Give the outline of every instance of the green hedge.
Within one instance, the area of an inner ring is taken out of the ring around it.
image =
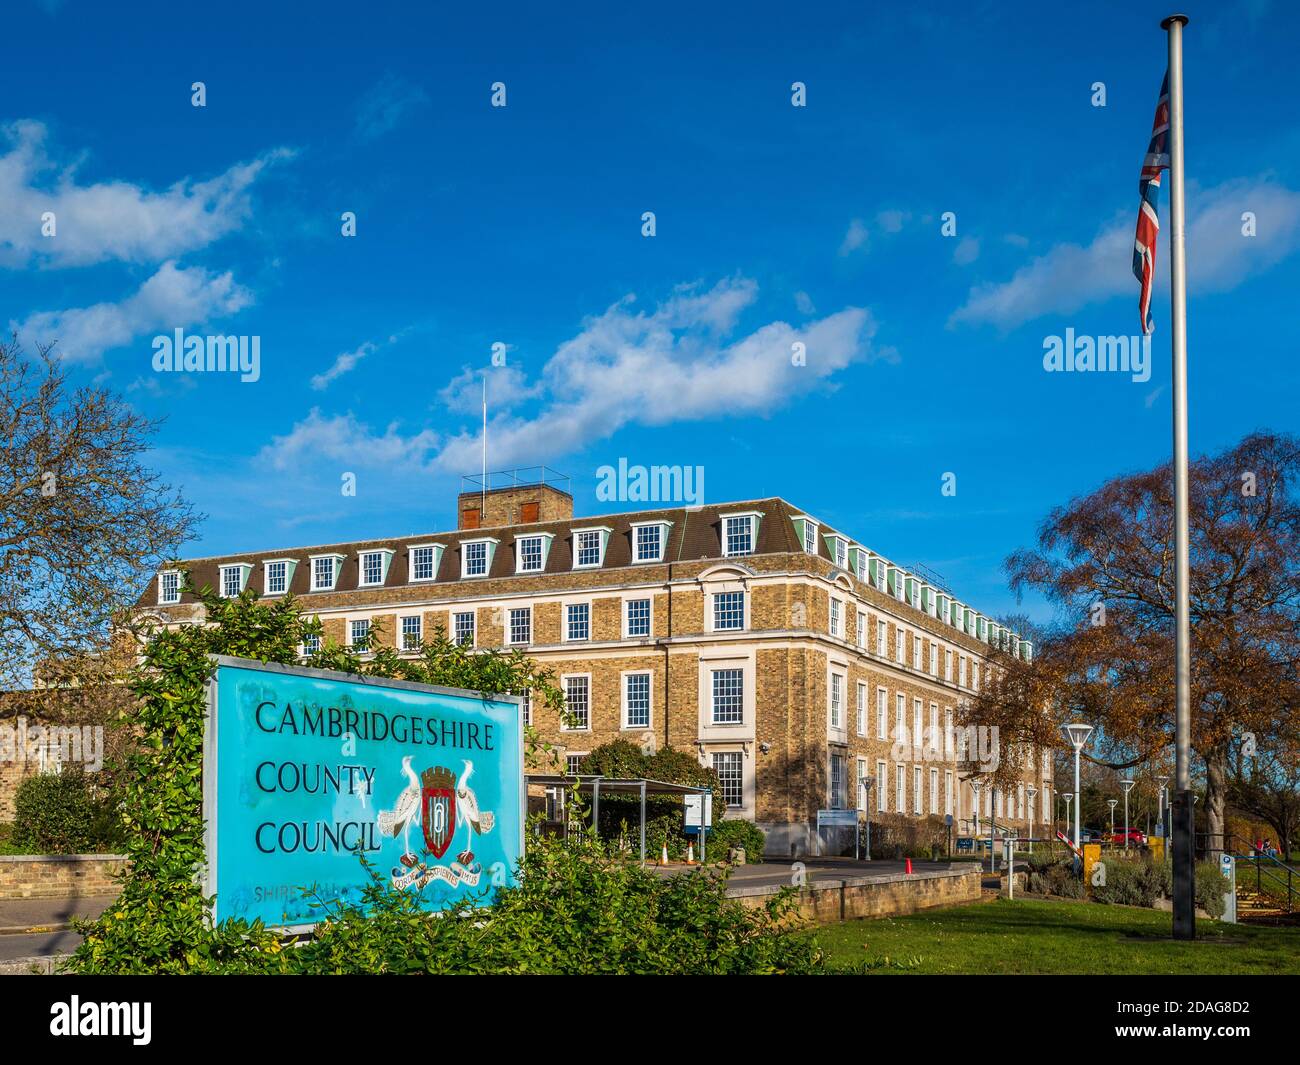
[[[765,833],[754,823],[740,819],[727,818],[716,822],[708,833],[706,844],[706,856],[710,862],[727,860],[730,848],[739,847],[745,849],[747,862],[757,862],[763,859],[765,847]]]
[[[65,767],[60,773],[34,775],[22,781],[15,794],[15,815],[11,841],[22,853],[69,854],[113,851],[120,843],[121,831],[112,794],[99,792],[80,767]]]

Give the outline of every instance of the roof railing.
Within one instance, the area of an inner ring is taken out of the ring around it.
[[[516,487],[547,486],[571,495],[571,478],[545,465],[541,466],[519,467],[479,474],[461,476],[460,494],[498,490]]]

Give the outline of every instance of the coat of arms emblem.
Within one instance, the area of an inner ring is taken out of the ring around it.
[[[435,859],[441,859],[448,849],[454,836],[456,824],[456,781],[452,771],[443,766],[424,770],[421,776],[422,791],[421,822],[427,849]]]

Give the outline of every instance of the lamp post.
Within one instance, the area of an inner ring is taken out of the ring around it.
[[[1074,750],[1074,778],[1075,794],[1079,796],[1079,802],[1075,805],[1074,818],[1074,842],[1077,849],[1081,844],[1081,831],[1080,820],[1082,801],[1080,777],[1080,766],[1081,752],[1094,728],[1084,723],[1072,723],[1062,727],[1063,734]]]
[[[1063,793],[1062,797],[1065,803],[1066,810],[1066,814],[1065,818],[1068,838],[1068,833],[1071,823],[1070,815],[1071,803],[1074,797],[1074,793]]]
[[[1167,775],[1161,775],[1156,778],[1158,785],[1158,798],[1159,820],[1160,835],[1163,837],[1167,836],[1165,824],[1165,799],[1167,782],[1169,778]]]
[[[978,781],[971,781],[971,785],[974,795],[974,836],[977,841],[981,835],[980,818],[980,796],[982,783]]]
[[[870,850],[871,838],[870,804],[869,797],[871,789],[875,783],[875,777],[868,775],[862,779],[861,786],[863,791],[862,800],[866,826],[866,845],[865,860],[871,860]]]
[[[1110,812],[1110,830],[1111,840],[1113,844],[1114,826],[1114,815],[1115,809],[1119,801],[1115,799],[1109,799],[1107,802]]]
[[[1125,835],[1124,848],[1126,854],[1129,849],[1129,805],[1128,798],[1129,794],[1136,782],[1130,779],[1121,780],[1124,796],[1124,803],[1125,813],[1124,818]]]
[[[1028,848],[1029,853],[1032,854],[1032,847],[1034,828],[1036,823],[1035,800],[1037,793],[1037,788],[1031,784],[1026,787],[1026,794],[1028,798],[1029,809]]]

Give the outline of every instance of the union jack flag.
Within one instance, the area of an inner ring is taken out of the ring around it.
[[[1154,273],[1159,222],[1157,210],[1161,171],[1169,169],[1169,105],[1168,72],[1166,72],[1162,85],[1153,123],[1152,135],[1142,167],[1139,187],[1141,202],[1136,231],[1133,270],[1141,285],[1139,304],[1140,316],[1144,334],[1151,334],[1155,328],[1150,312],[1150,303]]]

